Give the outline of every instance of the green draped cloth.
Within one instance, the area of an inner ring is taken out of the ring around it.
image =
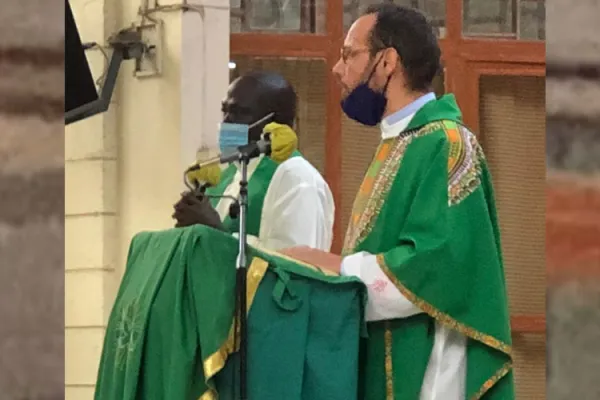
[[[514,399],[511,338],[508,307],[499,231],[490,172],[482,150],[475,136],[461,124],[461,114],[452,95],[446,95],[423,106],[400,136],[382,141],[368,170],[355,201],[344,246],[344,255],[364,251],[376,255],[379,266],[404,296],[424,312],[409,318],[369,323],[362,353],[360,399],[371,400],[418,400],[432,349],[436,322],[459,332],[467,337],[466,399],[507,400]]]
[[[139,234],[131,241],[126,271],[108,322],[95,394],[95,400],[181,400],[232,399],[240,377],[233,367],[237,356],[234,318],[235,292],[235,267],[238,243],[231,235],[200,226]],[[366,300],[364,286],[357,280],[328,274],[313,267],[302,265],[281,256],[251,248],[249,252],[248,285],[248,329],[249,333],[248,386],[250,400],[320,400],[346,400],[356,398],[358,376],[359,336],[363,331],[363,305]]]

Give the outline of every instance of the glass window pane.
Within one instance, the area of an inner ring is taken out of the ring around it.
[[[250,32],[279,33],[308,33],[325,34],[325,24],[326,0],[230,0],[231,12],[231,33]]]
[[[446,7],[445,0],[394,0],[393,3],[404,6],[415,8],[421,11],[429,18],[437,33],[438,37],[442,38],[445,37]],[[344,0],[344,27],[346,32],[353,22],[371,5],[381,3],[381,0]]]
[[[517,30],[517,16],[515,12],[517,0],[463,0],[463,31],[466,36],[494,36],[516,38]]]
[[[520,3],[519,39],[528,40],[545,40],[545,15],[546,13],[544,0],[521,0]]]
[[[545,0],[463,0],[463,33],[467,36],[501,37],[525,40],[545,40]]]

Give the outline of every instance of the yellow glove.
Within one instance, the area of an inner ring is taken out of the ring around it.
[[[186,177],[187,181],[193,184],[208,184],[211,186],[216,186],[220,182],[221,174],[221,170],[219,164],[214,163],[202,167],[202,168],[190,171],[186,173]]]
[[[273,122],[266,125],[263,131],[264,134],[269,134],[271,142],[271,153],[270,158],[279,164],[290,158],[293,152],[297,150],[298,142],[298,138],[295,132],[290,126]]]

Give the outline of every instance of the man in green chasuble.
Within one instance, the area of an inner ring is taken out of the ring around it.
[[[346,36],[340,59],[333,70],[343,89],[342,108],[348,117],[364,125],[380,125],[381,141],[356,197],[347,232],[342,257],[312,249],[298,247],[286,249],[283,253],[311,264],[340,271],[342,275],[358,277],[367,285],[369,297],[366,310],[368,336],[361,349],[360,400],[456,400],[473,399],[506,400],[515,399],[512,369],[511,334],[499,231],[490,172],[481,147],[474,134],[463,125],[460,111],[452,94],[437,98],[432,92],[432,81],[440,71],[440,49],[432,27],[420,13],[414,10],[387,3],[372,7],[352,25]]]
[[[333,198],[329,187],[321,175],[297,150],[290,158],[278,164],[269,157],[262,156],[251,160],[248,166],[248,201],[247,228],[249,244],[270,250],[303,245],[326,251],[330,250],[333,232],[334,206]],[[281,75],[270,72],[251,72],[239,77],[230,85],[226,99],[222,102],[223,120],[219,132],[219,143],[235,147],[259,140],[266,125],[274,122],[277,129],[292,129],[296,115],[297,98],[294,89]],[[190,192],[185,193],[175,205],[174,219],[179,227],[201,224],[234,234],[238,232],[239,221],[229,216],[231,197],[239,197],[241,173],[238,163],[232,163],[223,170],[219,184],[207,190],[207,194],[214,196],[229,196],[221,199],[199,198]],[[240,127],[247,127],[240,138]],[[227,153],[227,149],[221,148],[221,152]]]

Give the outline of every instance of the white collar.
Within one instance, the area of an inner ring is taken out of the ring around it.
[[[416,112],[409,115],[394,123],[390,124],[383,120],[380,125],[381,133],[382,140],[390,139],[396,137],[406,129],[410,123]]]
[[[417,112],[426,104],[437,99],[434,93],[430,92],[420,97],[411,103],[389,116],[382,120],[380,125],[382,140],[384,140],[396,137],[406,129]]]

